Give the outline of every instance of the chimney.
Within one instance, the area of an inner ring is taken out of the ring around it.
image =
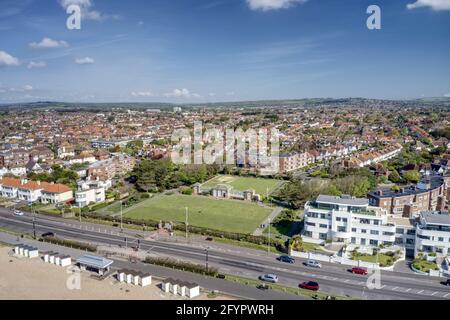
[[[37,183],[38,187],[39,186],[41,185],[41,181],[38,180]]]
[[[383,191],[381,190],[379,190],[378,193],[378,195],[382,196],[383,195]]]
[[[21,185],[23,185],[27,183],[29,181],[26,179],[22,179],[21,181]]]

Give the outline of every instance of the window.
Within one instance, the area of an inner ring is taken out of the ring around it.
[[[374,225],[378,225],[381,223],[379,222],[381,221],[377,220],[372,221],[374,222]]]
[[[416,232],[415,229],[409,229],[408,231],[407,229],[407,234],[410,235],[415,235]]]
[[[405,233],[404,232],[404,229],[400,228],[397,228],[396,231],[396,233],[401,234]]]
[[[343,226],[339,226],[337,229],[338,232],[346,232],[346,228]]]
[[[357,229],[356,228],[352,228],[352,232],[357,232]]]
[[[392,232],[383,232],[383,235],[388,236],[393,236],[396,234]]]
[[[360,223],[363,224],[370,224],[370,220],[368,219],[360,219]]]
[[[306,225],[310,226],[315,227],[316,224],[315,223],[307,222]]]
[[[366,229],[361,229],[361,233],[365,233],[363,234],[367,233],[367,230]]]
[[[354,244],[356,243],[356,238],[352,237],[351,239],[351,243]]]
[[[340,217],[336,217],[336,221],[340,222],[341,220],[341,218]]]
[[[347,218],[342,218],[342,221],[346,223],[347,223]]]
[[[376,240],[370,240],[369,244],[370,242],[370,245],[377,246],[378,245],[378,241]]]
[[[379,235],[379,231],[375,230],[371,230],[370,234],[371,233],[373,235]]]
[[[438,240],[438,241],[443,242],[444,240],[444,238],[443,237],[439,237]]]
[[[320,224],[319,227],[322,228],[326,228],[329,226],[325,224]]]
[[[326,214],[320,214],[320,218],[322,219],[326,219]]]

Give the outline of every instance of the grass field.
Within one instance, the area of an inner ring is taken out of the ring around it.
[[[219,184],[227,184],[232,186],[235,190],[240,191],[244,191],[250,189],[254,189],[259,195],[265,196],[268,189],[269,194],[282,182],[281,180],[260,178],[247,177],[243,177],[224,175],[220,175],[210,180],[201,187],[206,188],[211,188]]]
[[[169,195],[161,195],[144,201],[139,204],[125,213],[124,216],[129,218],[142,219],[185,222],[185,207],[189,207],[189,225],[194,226],[210,228],[225,231],[243,233],[252,233],[264,220],[267,216],[271,213],[272,209],[262,207],[256,204],[238,201],[213,199],[201,196]]]

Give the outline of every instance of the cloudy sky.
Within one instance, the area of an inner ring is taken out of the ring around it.
[[[262,99],[284,99],[314,97],[344,97],[409,98],[450,96],[450,0],[177,0],[0,0],[0,103],[45,100],[91,102],[131,102],[135,101],[190,102],[228,101]],[[82,10],[81,30],[70,30],[66,28],[67,6],[78,3]],[[382,30],[367,30],[367,6],[378,3],[382,11]]]

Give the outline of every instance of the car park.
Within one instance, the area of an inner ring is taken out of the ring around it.
[[[301,283],[299,285],[300,288],[314,291],[318,291],[319,289],[319,284],[317,282],[313,281],[309,281]]]
[[[291,263],[295,263],[295,259],[289,256],[285,255],[281,256],[277,259],[281,262]]]
[[[305,265],[306,266],[314,268],[320,268],[322,267],[321,263],[315,260],[309,260],[304,263]]]
[[[277,276],[273,274],[264,274],[259,277],[260,280],[268,282],[277,283],[278,281],[278,276]]]
[[[350,273],[362,275],[366,275],[368,274],[368,270],[366,268],[358,267],[353,267],[350,271],[352,272]]]

